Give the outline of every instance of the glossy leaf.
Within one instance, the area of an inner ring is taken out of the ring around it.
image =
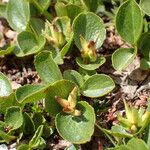
[[[96,48],[100,48],[101,44],[102,45],[105,38],[106,34],[105,28],[103,22],[101,18],[93,13],[89,12],[85,12],[87,13],[80,13],[75,19],[73,23],[73,27],[74,37],[75,43],[79,49],[81,49],[80,36],[83,36],[84,39],[89,42],[89,41],[93,41],[96,42]]]
[[[107,94],[115,88],[115,86],[114,82],[109,76],[102,74],[96,74],[98,75],[94,75],[87,79],[83,85],[82,88],[82,93],[84,96],[93,98],[95,97],[99,97],[103,96]]]
[[[7,9],[7,20],[10,26],[15,30],[19,32],[23,31],[25,30],[30,18],[30,13],[29,2],[25,0],[11,0],[8,2]]]
[[[83,81],[84,82],[81,74],[74,70],[67,70],[65,71],[64,71],[63,75],[64,79],[65,79],[69,80],[73,82],[80,87],[83,85]]]
[[[62,80],[58,81],[51,85],[46,92],[45,102],[45,106],[49,114],[53,116],[57,115],[62,109],[62,108],[58,103],[55,98],[55,96],[58,96],[62,98],[67,99],[69,95],[69,94],[73,89],[75,86],[76,85],[72,82],[65,80]]]
[[[143,22],[143,18],[141,10],[138,5],[135,1],[136,0],[127,0],[121,5],[117,13],[116,18],[116,27],[118,32],[124,40],[132,44],[136,44],[136,43],[140,36],[142,31]]]
[[[15,130],[22,126],[23,122],[23,117],[21,108],[16,106],[15,106],[8,108],[5,115],[5,123],[11,127],[11,130]]]
[[[52,57],[50,52],[48,52],[44,51],[46,52],[42,52],[35,57],[35,61],[34,62],[36,70],[38,73],[41,79],[47,84],[51,84],[57,81],[62,79],[62,75],[58,67],[54,61]]]
[[[106,59],[103,57],[98,57],[96,61],[94,62],[88,63],[90,64],[85,64],[82,59],[83,58],[77,57],[76,59],[76,63],[82,68],[86,70],[94,70],[99,68],[99,67],[105,63]]]
[[[117,49],[113,54],[112,57],[112,64],[115,69],[119,71],[120,71],[126,68],[134,59],[136,55],[136,50],[135,50],[132,48],[121,48]]]
[[[44,46],[46,41],[44,37],[42,35],[38,37],[36,37],[33,33],[26,31],[24,31],[20,33],[17,38],[18,44],[20,48],[19,50],[15,51],[15,53],[18,57],[22,57],[28,55],[34,54],[40,51],[41,51]]]
[[[149,8],[150,4],[150,1],[148,0],[140,0],[140,5],[145,14],[148,14],[146,15],[150,16],[150,6]]]
[[[77,109],[80,110],[81,110],[81,116],[75,117],[74,116],[63,113],[59,113],[56,117],[55,121],[56,125],[56,127],[60,135],[66,140],[71,142],[72,143],[78,144],[85,143],[89,141],[90,141],[92,135],[94,131],[95,117],[94,109],[86,102],[85,102],[82,101],[77,104]]]
[[[9,96],[13,91],[10,83],[6,76],[2,73],[0,71],[0,97],[2,97]]]
[[[16,98],[19,103],[24,103],[24,104],[26,103],[33,102],[43,99],[45,96],[45,90],[49,87],[38,85],[27,85],[29,84],[26,85],[21,87],[16,90]]]

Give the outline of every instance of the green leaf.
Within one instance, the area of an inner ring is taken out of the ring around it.
[[[112,91],[115,87],[114,81],[108,76],[103,74],[96,74],[98,75],[93,75],[85,81],[85,82],[82,87],[82,94],[87,97],[91,97],[91,98],[104,96],[105,95]]]
[[[55,121],[56,125],[56,127],[60,135],[66,140],[72,142],[70,143],[80,144],[85,143],[89,141],[90,141],[92,135],[94,131],[95,117],[94,109],[86,102],[82,101],[77,104],[77,109],[80,110],[81,110],[81,116],[75,117],[71,115],[69,115],[65,113],[59,113],[56,117]]]
[[[125,137],[131,138],[134,136],[132,135],[127,132],[126,131],[123,127],[119,125],[114,125],[116,126],[112,126],[111,131],[111,135],[115,136],[116,137],[127,138]]]
[[[148,150],[148,148],[146,144],[143,140],[135,138],[133,138],[128,142],[127,146],[132,150],[136,149],[137,150]]]
[[[29,2],[26,0],[11,0],[8,2],[7,9],[7,20],[10,26],[15,30],[19,32],[23,31],[25,30],[30,18],[30,13]]]
[[[148,0],[140,0],[140,5],[145,14],[148,14],[146,15],[150,16],[150,6],[149,8],[150,4],[150,1]]]
[[[98,69],[99,67],[105,63],[106,59],[103,57],[98,57],[96,61],[94,62],[90,62],[92,63],[86,64],[84,63],[82,58],[78,57],[76,59],[76,63],[82,68],[86,70],[90,70],[88,71]]]
[[[34,123],[32,119],[29,115],[29,114],[25,112],[23,115],[24,118],[23,131],[25,135],[32,135],[30,134],[34,133],[35,129]]]
[[[74,70],[68,70],[64,71],[63,75],[64,79],[65,79],[69,80],[73,82],[77,85],[79,86],[77,87],[81,87],[83,85],[83,81],[84,82],[81,74]]]
[[[27,84],[27,85],[21,87],[17,89],[15,94],[16,98],[19,103],[23,103],[26,104],[24,103],[34,102],[40,100],[44,98],[46,94],[45,95],[45,91],[48,87],[40,85],[31,85]]]
[[[43,9],[43,10],[47,10],[51,3],[51,0],[37,0],[37,1],[41,6]]]
[[[29,146],[29,145],[26,144],[22,144],[18,146],[17,149],[18,150],[31,150]]]
[[[145,58],[150,59],[150,41],[149,43],[150,36],[150,32],[145,32],[147,33],[143,33],[139,40],[138,44],[138,48]]]
[[[48,122],[47,124],[44,124],[43,133],[42,137],[43,136],[45,138],[49,138],[54,132],[53,128],[50,126],[49,126]]]
[[[13,91],[10,83],[6,76],[2,73],[0,71],[0,97],[5,97],[10,95]]]
[[[44,124],[46,120],[45,119],[43,115],[44,114],[39,113],[35,113],[33,117],[34,125],[35,125],[35,129],[37,129],[40,125]]]
[[[50,52],[45,52],[47,51],[43,52],[42,52],[35,57],[35,63],[34,61],[35,67],[37,71],[40,76],[41,79],[46,83],[52,84],[53,83],[57,81],[62,79],[62,75],[58,67],[54,61],[52,57]]]
[[[21,108],[17,106],[13,106],[9,108],[8,108],[5,115],[5,123],[11,127],[12,129],[10,130],[15,130],[22,126],[23,122],[23,117]]]
[[[118,32],[124,40],[132,44],[136,44],[136,43],[140,36],[142,31],[143,22],[143,18],[141,10],[138,5],[135,1],[136,0],[127,0],[121,5],[117,13],[116,18],[116,27]]]
[[[73,37],[74,36],[70,37],[70,39],[61,50],[60,54],[61,52],[61,58],[65,58],[64,57],[68,52],[73,44]]]
[[[144,140],[147,144],[147,145],[150,150],[150,125],[148,125],[145,131]]]
[[[29,32],[31,30],[37,34],[37,35],[41,35],[42,34],[42,30],[46,29],[45,28],[45,24],[43,20],[39,18],[32,17],[29,24],[30,29]]]
[[[141,58],[140,64],[140,68],[144,70],[149,70],[150,68],[150,60],[148,60],[144,58],[142,60]]]
[[[14,46],[9,46],[8,48],[4,50],[0,50],[0,56],[7,55],[13,52],[14,48]]]
[[[80,13],[75,19],[73,23],[73,27],[74,37],[75,43],[80,50],[81,50],[80,36],[82,35],[85,40],[89,42],[89,41],[93,41],[96,42],[96,48],[100,48],[100,47],[103,43],[104,40],[106,36],[106,32],[103,22],[101,18],[95,14],[90,12],[85,12],[87,13]]]
[[[55,6],[55,11],[56,9],[57,16],[61,17],[62,16],[67,16],[71,19],[71,23],[77,15],[83,11],[83,9],[79,6],[73,4],[69,4],[65,5],[65,4],[61,2],[57,2]]]
[[[8,144],[10,141],[15,140],[16,137],[14,136],[12,136],[8,134],[3,131],[0,130],[0,142],[2,143],[6,142]]]
[[[45,106],[49,114],[53,116],[57,115],[62,109],[60,105],[59,105],[55,99],[55,96],[58,96],[62,98],[67,99],[70,93],[73,89],[75,86],[76,85],[72,82],[65,80],[62,80],[58,81],[51,85],[48,89],[46,93],[45,102]]]
[[[6,18],[7,17],[6,12],[7,5],[2,3],[2,5],[0,2],[0,17]]]
[[[33,148],[37,148],[41,139],[40,139],[43,132],[43,125],[39,126],[31,140],[30,139],[29,146]]]
[[[100,1],[98,0],[94,0],[94,3],[93,0],[83,0],[84,4],[85,4],[89,11],[96,12],[100,3]]]
[[[4,97],[0,97],[0,113],[5,114],[5,113],[7,109],[8,108],[12,106],[22,106],[20,105],[19,105],[15,97],[15,94],[13,93],[8,96]]]
[[[16,50],[15,53],[18,57],[23,57],[29,55],[34,54],[40,51],[41,51],[44,46],[46,41],[44,37],[42,35],[38,37],[36,37],[33,33],[26,31],[24,31],[20,33],[17,38],[18,44],[20,48],[17,52]]]
[[[113,53],[112,58],[112,64],[115,69],[119,71],[123,70],[124,69],[131,63],[132,63],[135,57],[137,52],[136,51],[135,49],[131,48],[120,48],[118,49]]]

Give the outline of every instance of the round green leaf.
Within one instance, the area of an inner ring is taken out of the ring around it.
[[[34,54],[40,51],[44,46],[46,41],[44,37],[42,36],[36,37],[33,33],[26,31],[24,31],[20,33],[17,38],[18,44],[20,48],[21,49],[15,52],[15,53],[18,57],[22,57],[28,55]]]
[[[74,70],[67,70],[65,71],[64,71],[63,75],[64,79],[65,79],[69,80],[73,82],[80,87],[83,85],[83,81],[84,82],[81,74]]]
[[[145,14],[148,14],[146,15],[150,16],[150,1],[148,0],[140,0],[140,5]]]
[[[55,121],[56,125],[56,127],[60,135],[66,140],[72,142],[70,143],[80,144],[85,143],[89,141],[90,141],[92,135],[94,131],[95,117],[94,109],[86,102],[82,101],[77,104],[77,109],[81,111],[81,116],[77,117],[64,113],[59,113],[56,117]]]
[[[120,48],[118,49],[113,53],[112,58],[112,64],[115,69],[119,71],[125,69],[134,59],[136,55],[136,50],[135,50],[132,48]]]
[[[46,51],[40,53],[35,57],[35,61],[34,62],[36,70],[40,76],[40,77],[45,83],[50,84],[54,83],[54,82],[62,79],[62,75],[57,65],[54,61],[52,57],[50,52]]]
[[[82,68],[86,70],[94,70],[99,68],[99,67],[105,63],[106,59],[103,57],[98,57],[96,61],[94,62],[90,62],[92,63],[86,64],[84,63],[82,58],[78,57],[76,59],[77,64]]]
[[[53,116],[57,115],[62,109],[60,105],[56,102],[55,97],[56,96],[58,96],[62,98],[67,99],[68,97],[68,96],[75,86],[76,85],[72,82],[65,80],[61,80],[59,81],[58,81],[51,85],[46,92],[45,102],[45,106],[49,114]]]
[[[22,113],[21,108],[17,106],[13,106],[13,107],[8,108],[5,115],[5,123],[11,127],[13,128],[10,130],[15,130],[22,126],[23,122],[23,117]]]
[[[150,32],[145,32],[147,33],[143,33],[139,40],[138,45],[140,51],[143,55],[145,58],[150,59],[150,41],[149,43],[150,37]]]
[[[6,76],[2,73],[0,71],[0,97],[2,97],[9,96],[13,91],[10,83]]]
[[[87,97],[92,97],[92,98],[96,97],[100,97],[105,95],[106,94],[107,94],[115,88],[115,86],[114,82],[109,76],[102,74],[96,74],[98,75],[94,75],[87,79],[83,85],[82,88],[82,94]]]
[[[84,13],[80,13],[75,19],[73,23],[73,27],[74,37],[75,43],[79,49],[81,49],[80,36],[81,34],[85,40],[88,41],[95,41],[96,43],[96,48],[98,48],[102,45],[104,40],[106,36],[106,33],[105,28],[103,22],[101,18],[95,14],[91,12],[88,12]]]
[[[142,31],[143,22],[143,18],[141,10],[138,5],[135,1],[136,0],[127,0],[121,5],[116,16],[116,27],[118,32],[124,40],[132,44],[135,44],[139,38]]]
[[[48,87],[47,85],[47,87],[40,85],[32,85],[28,84],[26,85],[21,87],[16,90],[16,98],[19,103],[23,103],[26,104],[24,103],[34,102],[38,100],[40,100],[44,98],[45,96],[45,91]]]
[[[15,30],[19,32],[23,31],[25,30],[30,18],[30,13],[29,2],[26,0],[11,0],[8,2],[7,9],[7,20],[10,26]]]
[[[132,138],[127,144],[128,147],[133,150],[135,149],[138,150],[148,150],[149,149],[145,142],[143,140],[135,138]]]

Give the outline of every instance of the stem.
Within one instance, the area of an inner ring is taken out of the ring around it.
[[[44,10],[42,6],[35,0],[30,0],[31,4],[32,2],[33,4],[45,17],[47,19],[50,21],[51,21],[53,17],[52,16],[47,10]]]
[[[101,127],[96,123],[95,122],[95,126],[103,132],[112,143],[115,147],[117,146],[115,142],[111,137],[112,136],[108,136],[110,135],[105,131],[104,131],[102,127]]]

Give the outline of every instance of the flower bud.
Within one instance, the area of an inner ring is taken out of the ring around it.
[[[96,47],[96,43],[94,41],[90,41],[88,42],[84,39],[82,35],[80,37],[81,47],[82,47],[81,51],[81,55],[83,59],[84,62],[87,63],[91,62],[95,62],[97,58]]]
[[[47,40],[54,48],[58,48],[60,49],[64,46],[66,42],[64,34],[60,31],[58,29],[54,23],[51,23],[47,21],[45,25],[45,28],[44,35]]]

